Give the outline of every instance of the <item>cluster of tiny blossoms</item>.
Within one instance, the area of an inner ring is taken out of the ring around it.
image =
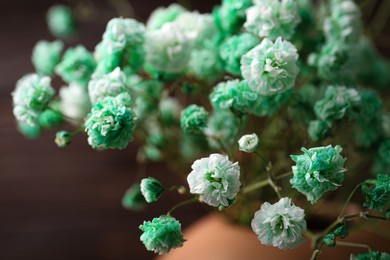
[[[36,72],[22,76],[12,94],[15,118],[20,132],[30,138],[37,138],[44,130],[59,126],[75,128],[74,132],[62,130],[56,133],[55,142],[60,148],[69,145],[76,134],[85,132],[88,144],[95,150],[124,149],[135,139],[140,146],[137,156],[138,163],[165,161],[184,173],[185,185],[166,187],[157,178],[142,176],[125,193],[121,203],[126,209],[140,211],[151,203],[155,203],[167,192],[177,191],[192,198],[173,207],[165,214],[140,224],[141,239],[147,250],[163,255],[185,243],[180,222],[172,216],[175,209],[193,202],[203,203],[222,211],[239,204],[244,216],[252,215],[250,220],[233,214],[235,218],[250,224],[260,243],[282,249],[290,249],[305,243],[304,235],[313,240],[315,260],[323,246],[333,247],[339,244],[337,237],[342,239],[348,236],[347,220],[357,217],[373,217],[365,211],[353,216],[343,216],[346,207],[359,187],[364,197],[361,205],[378,214],[390,215],[390,116],[380,94],[390,86],[390,70],[387,61],[377,53],[371,42],[364,34],[359,6],[351,0],[311,1],[307,0],[223,0],[210,14],[191,11],[176,3],[153,11],[146,23],[123,17],[111,19],[93,51],[80,44],[65,50],[63,40],[39,41],[34,48],[31,59]],[[350,154],[353,158],[348,161],[354,171],[362,169],[375,175],[355,185],[335,225],[330,225],[324,232],[313,235],[308,229],[306,215],[313,215],[310,205],[331,196],[339,198],[339,191],[348,178],[354,179],[360,173],[347,170],[347,159]],[[64,39],[76,37],[78,21],[71,8],[61,5],[50,8],[47,19],[49,29],[54,36]],[[385,259],[389,254],[373,251],[350,259]],[[57,92],[50,82],[58,76],[64,84]],[[260,208],[254,213],[252,201],[262,200]],[[375,160],[372,169],[367,166],[369,159]],[[266,186],[270,192],[258,192]],[[381,215],[373,215],[377,219],[387,219]]]

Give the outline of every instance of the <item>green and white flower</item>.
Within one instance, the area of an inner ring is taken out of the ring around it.
[[[165,190],[165,189],[161,183],[161,182],[157,180],[158,179],[152,177],[148,177],[141,180],[141,182],[140,186],[141,192],[145,199],[148,203],[157,202],[160,197]]]
[[[233,163],[229,161],[228,157],[220,154],[211,154],[209,157],[196,160],[191,166],[192,170],[187,179],[192,194],[197,194],[202,201],[212,206],[222,208],[231,206],[234,203],[236,196],[240,189],[241,184],[240,179],[240,168],[237,162]]]
[[[143,209],[147,206],[147,203],[144,197],[141,192],[140,184],[139,183],[135,183],[127,190],[122,198],[122,206],[126,209],[135,211],[139,211]]]
[[[67,38],[71,37],[75,34],[76,26],[76,22],[71,8],[67,6],[63,5],[56,5],[51,7],[48,11],[46,21],[47,19],[47,24],[52,35],[61,38]]]
[[[296,247],[303,243],[304,243],[303,233],[306,232],[307,227],[306,224],[304,210],[296,206],[292,203],[290,198],[285,197],[280,199],[277,203],[271,204],[267,202],[263,203],[260,209],[255,214],[251,224],[253,230],[257,235],[260,242],[264,245],[271,245],[280,249],[288,249]]]
[[[291,39],[295,31],[296,26],[300,23],[300,19],[297,2],[296,0],[254,0],[254,5],[246,10],[246,21],[244,25],[246,30],[262,38],[265,37],[274,40],[280,36],[285,39]]]
[[[34,66],[37,73],[44,75],[51,76],[54,72],[55,66],[60,62],[62,49],[63,49],[63,43],[60,41],[55,41],[51,42],[45,41],[39,41],[34,47],[32,55],[32,62]]]
[[[390,206],[390,174],[378,174],[375,179],[369,179],[363,182],[361,189],[366,201],[363,205],[367,206],[371,209],[382,211],[385,209],[385,206]]]
[[[147,22],[146,25],[148,30],[160,29],[165,23],[172,22],[176,20],[178,16],[187,11],[184,7],[176,3],[173,3],[166,7],[160,7],[154,10],[149,17]]]
[[[241,71],[244,78],[252,90],[263,95],[275,95],[273,94],[284,92],[293,87],[299,71],[297,64],[298,56],[297,50],[294,45],[287,41],[282,40],[279,36],[274,43],[270,39],[266,38],[258,45],[241,57]]]
[[[181,229],[181,225],[179,221],[172,217],[167,215],[163,215],[158,218],[155,218],[151,221],[144,221],[143,225],[139,227],[143,232],[140,239],[144,244],[147,250],[152,251],[159,254],[165,254],[169,253],[171,249],[177,248],[182,246],[185,241]]]
[[[344,166],[346,159],[340,154],[342,150],[341,146],[337,145],[334,147],[330,146],[311,148],[310,149],[302,148],[303,154],[301,155],[291,155],[292,160],[296,162],[296,166],[292,166],[293,176],[290,182],[294,188],[306,196],[309,201],[313,204],[324,195],[328,191],[336,190],[342,183],[344,179],[344,174],[347,170]]]
[[[60,104],[60,108],[63,115],[77,122],[82,122],[83,120],[91,110],[91,104],[89,96],[87,91],[85,87],[76,83],[70,83],[68,87],[63,87],[59,90]]]
[[[94,105],[85,123],[86,131],[88,135],[88,142],[93,148],[101,150],[106,149],[123,149],[127,147],[128,143],[133,140],[133,134],[136,123],[135,124],[136,118],[130,106],[131,102],[131,99],[127,93],[123,93],[115,97],[107,97]]]
[[[72,139],[72,135],[67,131],[64,130],[60,131],[59,131],[56,133],[55,142],[56,143],[58,147],[62,148],[67,146],[71,143]]]
[[[181,111],[180,119],[180,123],[182,131],[185,133],[191,133],[198,134],[203,133],[204,128],[207,127],[208,116],[208,112],[202,107],[193,104]]]
[[[249,153],[251,153],[255,151],[259,144],[259,140],[257,135],[254,133],[252,134],[248,134],[241,137],[238,142],[239,146],[239,150]]]

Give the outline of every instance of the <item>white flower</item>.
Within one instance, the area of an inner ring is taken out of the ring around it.
[[[240,138],[238,142],[239,146],[239,150],[249,153],[251,153],[255,151],[259,143],[259,141],[258,136],[255,133],[251,134],[245,135]]]
[[[251,224],[253,230],[258,236],[258,238],[263,245],[271,245],[280,249],[288,249],[293,248],[305,242],[302,235],[306,230],[306,222],[304,218],[304,210],[296,206],[292,203],[290,198],[285,197],[281,199],[276,203],[271,205],[271,204],[267,202],[263,203],[260,209],[256,212]]]
[[[62,113],[67,117],[76,120],[77,122],[81,122],[91,109],[91,105],[89,97],[85,87],[80,85],[76,83],[72,83],[67,87],[63,87],[59,90],[60,104],[60,108]]]
[[[88,90],[90,98],[92,103],[95,103],[101,100],[107,96],[111,96],[114,97],[126,91],[126,78],[125,74],[121,71],[119,67],[118,67],[109,74],[101,75],[93,75],[91,80],[88,85]]]
[[[240,175],[240,169],[238,163],[233,163],[227,159],[229,157],[219,154],[212,154],[207,158],[203,158],[195,161],[192,166],[192,171],[188,176],[187,180],[192,194],[199,194],[202,201],[212,206],[221,208],[231,206],[236,196],[239,191],[241,183],[239,179]]]

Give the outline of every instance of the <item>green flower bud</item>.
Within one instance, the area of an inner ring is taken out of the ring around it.
[[[239,150],[242,151],[249,153],[251,153],[255,151],[259,144],[259,140],[257,135],[254,133],[252,134],[245,135],[240,138],[238,142],[239,146]]]
[[[333,233],[334,233],[335,236],[339,236],[342,240],[343,239],[348,236],[348,228],[346,224],[345,223],[341,225],[335,229]]]
[[[170,216],[163,215],[158,218],[155,218],[151,221],[144,221],[143,225],[139,227],[143,232],[140,238],[144,244],[147,250],[152,251],[159,254],[164,254],[169,253],[170,250],[176,248],[181,247],[185,241],[182,234],[181,229],[181,223],[174,218]]]
[[[49,42],[47,41],[39,41],[34,47],[31,60],[38,74],[50,76],[54,73],[55,66],[60,62],[62,49],[63,49],[63,43],[60,41]]]
[[[68,146],[71,142],[73,137],[68,131],[62,130],[63,131],[58,131],[56,134],[55,142],[57,145],[57,146],[61,148],[64,147]]]
[[[315,141],[321,140],[328,136],[330,134],[331,126],[332,128],[332,123],[328,121],[316,120],[314,120],[309,123],[309,125],[308,132],[311,139]]]
[[[122,198],[122,206],[126,209],[135,211],[139,211],[143,209],[147,206],[147,202],[146,202],[144,197],[141,192],[140,185],[139,183],[134,183],[126,192]]]
[[[188,106],[186,109],[182,110],[180,117],[180,122],[182,130],[185,133],[192,133],[197,134],[202,133],[205,127],[207,127],[208,116],[208,112],[202,107],[193,104],[193,105]]]
[[[48,11],[47,16],[47,24],[52,35],[61,38],[67,38],[72,37],[75,33],[76,28],[76,24],[72,9],[67,6],[63,5],[56,5],[51,7]]]
[[[161,196],[165,189],[161,183],[161,182],[156,179],[152,177],[150,177],[142,179],[140,186],[141,188],[141,192],[145,199],[148,203],[156,202]]]
[[[329,247],[332,248],[336,246],[336,238],[335,234],[331,233],[327,234],[323,239],[324,243]]]
[[[45,109],[47,110],[43,111],[39,117],[39,121],[40,125],[44,128],[51,128],[60,125],[63,121],[64,117],[63,116],[60,112],[52,110],[53,109]]]

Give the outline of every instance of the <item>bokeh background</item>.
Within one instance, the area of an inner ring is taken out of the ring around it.
[[[17,80],[25,74],[34,71],[30,61],[31,50],[39,39],[53,40],[46,27],[45,16],[47,9],[59,1],[45,0],[1,0],[0,7],[0,259],[152,259],[154,255],[146,251],[139,239],[140,232],[137,227],[144,221],[164,213],[181,198],[172,194],[163,197],[160,203],[141,213],[133,213],[123,209],[120,202],[123,194],[134,180],[138,169],[135,159],[138,144],[132,143],[125,151],[114,151],[96,152],[89,147],[84,136],[77,136],[72,145],[65,149],[58,149],[54,143],[54,131],[46,132],[37,140],[27,140],[17,132],[12,113],[11,93]],[[109,4],[105,1],[83,1],[83,6],[96,7],[103,11],[100,15],[82,24],[77,38],[67,43],[67,47],[81,43],[91,50],[99,42],[107,21],[116,15],[118,5]],[[139,19],[145,21],[152,10],[161,5],[167,5],[174,1],[164,0],[129,0]],[[376,37],[376,42],[382,53],[390,54],[390,32],[387,20],[377,20],[373,33],[378,26],[384,28]],[[201,205],[177,210],[176,215],[185,227],[207,212]],[[178,178],[162,164],[149,164],[146,169],[149,175],[162,178],[167,185],[174,184]],[[210,12],[213,5],[218,4],[219,0],[196,0],[191,3],[192,8],[205,12]],[[67,1],[72,7],[78,4],[74,1]],[[373,8],[380,9],[381,0]],[[372,20],[369,13],[364,19]]]

